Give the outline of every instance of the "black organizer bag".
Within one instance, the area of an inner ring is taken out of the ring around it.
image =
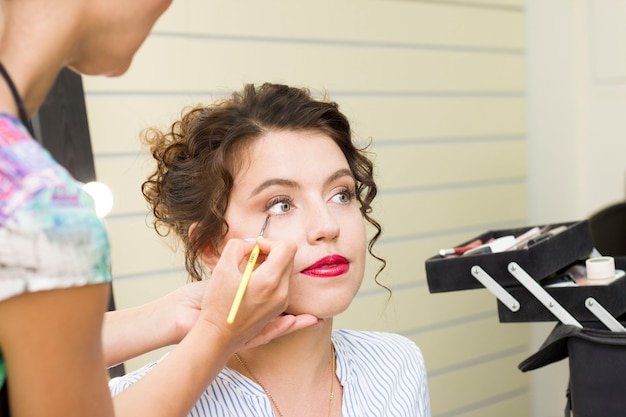
[[[598,322],[584,322],[582,328],[561,323],[557,324],[538,351],[519,364],[519,369],[524,372],[536,369],[569,357],[570,378],[565,411],[565,417],[619,417],[626,416],[626,333],[612,332]],[[626,265],[626,257],[615,258],[617,269],[623,269]],[[620,320],[625,327],[624,316]]]

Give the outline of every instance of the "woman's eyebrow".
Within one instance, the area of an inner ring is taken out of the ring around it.
[[[265,189],[271,186],[277,185],[295,189],[300,187],[299,183],[290,179],[280,178],[272,178],[263,182],[253,189],[251,193],[250,192],[250,197],[253,197],[261,192]],[[335,172],[326,179],[325,183],[329,184],[341,178],[345,177],[349,177],[354,180],[354,176],[350,169],[344,168],[346,169],[341,169]]]
[[[345,168],[337,171],[327,178],[329,179],[326,180],[326,184],[332,183],[334,181],[341,178],[345,177],[349,177],[354,180],[355,179],[353,174],[351,170],[347,168]]]
[[[278,185],[287,187],[292,188],[297,188],[299,187],[298,183],[292,180],[281,178],[272,178],[263,182],[253,189],[250,194],[250,198],[258,194],[267,188],[274,185]]]

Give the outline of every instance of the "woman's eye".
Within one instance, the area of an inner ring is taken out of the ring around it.
[[[268,203],[268,211],[270,214],[277,215],[284,214],[290,211],[292,206],[291,202],[287,199],[278,199],[272,201]]]
[[[338,203],[343,204],[347,204],[351,202],[355,196],[354,192],[348,190],[344,190],[334,195],[332,200]]]

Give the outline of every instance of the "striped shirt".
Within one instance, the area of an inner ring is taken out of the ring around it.
[[[336,351],[337,364],[336,371],[343,388],[342,413],[343,417],[431,417],[430,403],[425,364],[420,350],[412,341],[403,336],[389,333],[342,330],[333,330],[332,338]],[[226,367],[203,393],[189,414],[189,417],[237,417],[246,416],[275,417],[270,401],[260,386],[231,368]],[[158,363],[153,363],[123,377],[111,379],[110,386],[113,395],[120,393],[148,373]]]

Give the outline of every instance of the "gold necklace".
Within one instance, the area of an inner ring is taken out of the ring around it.
[[[242,358],[236,352],[234,356],[242,366],[250,375],[255,382],[261,387],[267,396],[270,400],[277,412],[280,417],[284,417],[274,398],[271,394],[259,380],[255,375],[249,368]],[[332,401],[334,397],[334,384],[336,369],[336,355],[334,346],[331,342],[331,384],[329,400],[328,412],[328,416],[330,416],[331,412]]]

